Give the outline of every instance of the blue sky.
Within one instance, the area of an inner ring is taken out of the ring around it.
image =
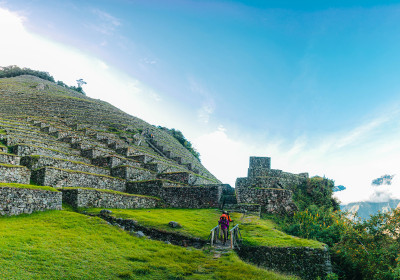
[[[344,202],[370,199],[376,191],[370,181],[385,174],[400,174],[399,114],[400,68],[400,3],[393,1],[344,1],[164,1],[106,0],[86,1],[13,0],[0,2],[0,15],[3,49],[0,55],[1,66],[13,64],[48,71],[58,79],[72,85],[80,77],[88,82],[85,88],[88,96],[105,100],[151,123],[180,129],[201,153],[204,165],[223,181],[234,185],[235,178],[246,176],[249,156],[272,156],[272,167],[296,173],[306,171],[313,175],[324,175],[349,188],[337,196]],[[400,188],[395,175],[393,185],[388,188],[388,195],[400,197]]]

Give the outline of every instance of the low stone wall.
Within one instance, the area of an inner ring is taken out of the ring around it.
[[[63,201],[68,203],[74,207],[80,207],[111,208],[129,209],[140,208],[155,208],[159,205],[159,200],[155,198],[141,196],[127,195],[94,190],[75,188],[77,189],[61,189],[62,193]]]
[[[256,188],[236,187],[236,188],[236,192],[238,203],[249,204],[260,204],[263,212],[277,214],[291,214],[298,209],[292,200],[292,192],[288,190],[282,189]]]
[[[158,173],[166,173],[175,172],[186,171],[186,169],[180,166],[176,166],[162,163],[146,163],[148,164],[143,164],[144,169],[148,169]]]
[[[157,177],[159,179],[164,179],[173,181],[185,184],[194,186],[195,185],[211,185],[217,183],[206,178],[198,176],[197,174],[188,172],[174,172],[172,173],[166,173],[158,174]]]
[[[172,244],[185,247],[190,246],[194,247],[199,249],[206,245],[206,241],[199,238],[185,236],[177,232],[167,232],[164,230],[160,230],[153,228],[147,227],[140,225],[137,221],[129,219],[116,218],[108,215],[99,215],[99,217],[105,220],[114,225],[118,225],[126,231],[132,232],[137,231],[141,231],[147,236],[153,239],[157,240],[170,242]]]
[[[31,172],[30,170],[23,166],[13,165],[4,164],[0,164],[0,182],[10,183],[29,184],[30,180]]]
[[[0,152],[0,163],[16,165],[20,165],[20,157],[15,155],[6,153]]]
[[[332,269],[328,249],[316,249],[304,247],[295,248],[291,247],[286,248],[274,247],[250,247],[242,246],[237,252],[240,257],[246,261],[250,262],[262,267],[280,272],[297,275],[304,279],[314,280],[318,277],[325,278],[328,273],[331,273]]]
[[[220,185],[210,186],[198,187],[194,186],[188,187],[164,187],[161,197],[165,203],[171,207],[176,208],[216,208],[219,206],[219,202],[221,194],[221,189]]]
[[[21,165],[27,166],[29,169],[33,170],[48,166],[64,169],[75,170],[85,172],[98,174],[105,175],[110,175],[110,170],[96,166],[78,162],[72,161],[56,158],[44,156],[26,156],[21,159]]]
[[[245,186],[249,188],[288,188],[293,185],[298,185],[306,181],[306,178],[288,173],[283,172],[278,176],[266,176],[237,178],[236,187]]]
[[[64,187],[80,187],[102,189],[109,189],[124,192],[126,188],[125,184],[125,180],[119,179],[104,175],[100,175],[88,173],[77,171],[54,168],[50,167],[46,167],[33,171],[32,178],[36,184],[50,186],[59,188]]]
[[[20,188],[0,187],[0,215],[17,215],[25,213],[29,214],[34,211],[55,210],[62,210],[62,192],[57,192],[41,190],[24,189]]]
[[[181,208],[205,208],[218,207],[222,191],[221,185],[211,185],[202,187],[186,186],[177,186],[176,183],[164,180],[150,180],[152,181],[138,182],[128,182],[126,192],[136,194],[140,194],[154,196],[162,198],[164,202],[168,207]]]
[[[90,159],[74,155],[67,154],[60,151],[56,150],[49,149],[37,146],[23,145],[15,145],[17,146],[13,146],[13,153],[17,154],[19,156],[38,155],[42,155],[46,156],[59,158],[86,163],[89,164],[91,163]]]
[[[122,165],[127,165],[137,167],[141,167],[140,163],[134,160],[128,159],[112,155],[111,156],[101,157],[96,158],[92,159],[92,164],[103,167],[108,168],[113,168]]]
[[[0,144],[0,152],[7,153],[8,149],[7,147]]]
[[[135,181],[150,180],[155,179],[156,175],[156,173],[152,171],[141,168],[134,167],[130,166],[120,166],[112,169],[111,170],[111,175],[117,177],[125,179],[129,181]]]

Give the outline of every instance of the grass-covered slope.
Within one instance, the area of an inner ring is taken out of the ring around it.
[[[185,236],[198,237],[204,240],[208,238],[211,229],[217,225],[221,212],[216,209],[137,209],[133,210],[127,209],[111,209],[112,213],[115,217],[132,219],[138,221],[142,225],[171,232],[178,232]],[[245,245],[256,246],[289,247],[301,247],[322,248],[324,244],[314,240],[303,239],[286,234],[278,230],[274,222],[267,219],[263,219],[253,216],[248,216],[244,217],[242,213],[232,213],[233,224],[239,224],[243,239]],[[172,228],[167,225],[171,221],[175,221],[182,225],[182,228]],[[98,214],[101,209],[89,209],[88,212]]]
[[[0,279],[171,279],[298,279],[294,277],[284,276],[254,267],[241,261],[234,253],[223,255],[219,258],[215,258],[211,252],[169,245],[161,242],[138,238],[130,235],[116,227],[109,225],[101,219],[67,211],[49,211],[26,215],[7,217],[0,217]]]
[[[216,179],[193,155],[172,136],[166,132],[136,117],[129,115],[106,102],[96,99],[92,99],[49,81],[41,79],[37,77],[25,75],[11,78],[0,78],[0,117],[13,119],[17,118],[32,117],[52,123],[61,121],[65,122],[91,126],[93,128],[100,128],[104,129],[108,132],[118,135],[122,133],[132,135],[145,131],[154,136],[154,140],[166,151],[170,151],[175,155],[183,159],[183,161],[192,163],[194,169],[207,178]],[[151,150],[148,146],[144,149]]]

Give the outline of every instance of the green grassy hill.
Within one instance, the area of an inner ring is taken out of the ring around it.
[[[160,242],[132,236],[117,227],[109,225],[101,219],[67,211],[50,211],[11,217],[0,217],[0,279],[299,279],[267,271],[245,263],[238,258],[235,253],[225,254],[216,259],[210,250],[200,250],[170,245]]]

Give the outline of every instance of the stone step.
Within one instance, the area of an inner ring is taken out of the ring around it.
[[[40,185],[45,185],[54,187],[58,188],[65,187],[81,187],[85,188],[108,189],[123,192],[125,192],[126,188],[126,181],[122,179],[112,177],[105,175],[101,175],[84,172],[65,169],[56,168],[52,167],[43,167],[32,172],[32,178],[34,182]]]
[[[115,167],[111,169],[111,175],[117,177],[124,179],[128,181],[137,181],[150,180],[155,179],[157,174],[156,172],[141,168],[130,166],[122,165],[124,166],[121,166]]]
[[[108,169],[81,162],[73,161],[57,158],[45,156],[26,156],[21,159],[21,165],[25,166],[32,170],[41,168],[47,166],[55,167],[57,168],[73,170],[91,173],[103,175],[110,175],[110,170]]]
[[[137,161],[130,159],[129,159],[114,155],[109,155],[111,156],[99,157],[92,159],[92,164],[106,168],[113,168],[122,165],[127,165],[135,167],[141,167],[141,164]]]
[[[7,183],[11,183],[28,184],[30,183],[31,171],[27,168],[24,166],[5,164],[0,164],[0,182]]]
[[[91,160],[80,156],[67,154],[61,151],[45,148],[37,146],[23,144],[19,144],[12,147],[12,149],[13,153],[19,156],[40,155],[58,158],[74,161],[82,162],[87,164],[91,164]]]
[[[134,195],[125,193],[109,192],[105,190],[88,189],[76,188],[64,188],[60,190],[62,191],[63,201],[75,207],[96,208],[113,208],[124,209],[147,208],[156,208],[160,204],[160,200],[156,198],[138,195]]]
[[[90,149],[82,150],[81,151],[81,156],[91,159],[94,159],[100,157],[104,157],[112,155],[115,152],[111,151],[108,151],[104,149],[96,148],[88,148]]]
[[[0,163],[7,164],[16,165],[20,165],[20,157],[16,155],[2,152],[0,152]]]
[[[159,179],[163,179],[178,182],[189,185],[210,185],[218,183],[216,182],[204,177],[202,177],[194,173],[188,172],[173,172],[171,173],[166,173],[158,174],[157,177]]]

